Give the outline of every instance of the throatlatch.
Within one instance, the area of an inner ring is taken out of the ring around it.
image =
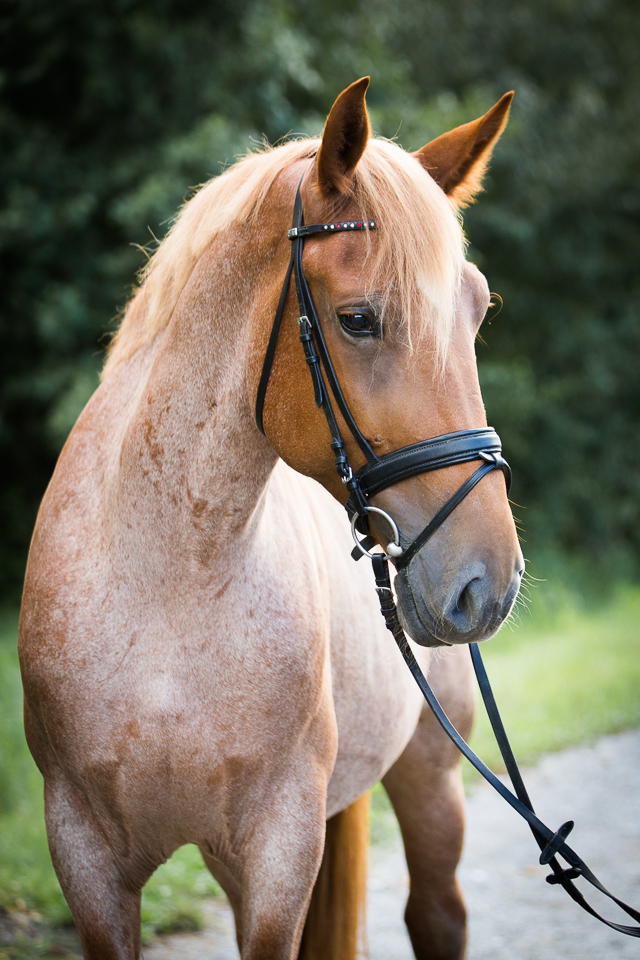
[[[560,885],[584,910],[617,932],[640,938],[640,926],[630,926],[607,920],[591,907],[573,881],[581,876],[640,925],[640,913],[611,894],[576,853],[565,842],[574,825],[571,820],[553,832],[535,814],[501,720],[477,643],[468,644],[481,694],[513,788],[513,793],[475,754],[447,716],[417,662],[398,618],[389,573],[389,559],[399,570],[406,567],[457,506],[490,471],[501,469],[509,492],[512,472],[502,456],[500,439],[492,427],[459,431],[416,443],[380,457],[376,455],[352,416],[335,374],[303,268],[304,237],[325,236],[343,232],[378,229],[378,222],[371,220],[304,225],[300,180],[295,198],[292,227],[288,233],[292,249],[264,361],[256,398],[256,424],[264,434],[263,413],[266,393],[292,274],[295,282],[300,315],[298,321],[300,340],[312,379],[316,405],[323,410],[329,428],[337,473],[349,492],[346,505],[356,546],[351,555],[357,560],[365,554],[371,558],[382,615],[410,671],[440,726],[458,749],[502,797],[529,825],[541,851],[539,862],[552,868],[546,882]],[[481,464],[411,543],[404,544],[395,522],[387,512],[370,505],[367,498],[408,477],[457,464],[481,460]],[[355,475],[350,465],[325,379],[340,413],[367,462]],[[387,520],[393,537],[383,554],[369,552],[378,542],[368,533],[367,514],[376,512]],[[561,857],[568,866],[563,868],[557,858]],[[360,541],[357,532],[365,535]]]

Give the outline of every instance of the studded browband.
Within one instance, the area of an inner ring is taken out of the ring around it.
[[[292,227],[288,232],[289,239],[293,239],[299,237],[305,237],[316,234],[320,234],[332,231],[358,231],[377,228],[377,221],[373,220],[366,221],[348,221],[320,224],[304,225]]]

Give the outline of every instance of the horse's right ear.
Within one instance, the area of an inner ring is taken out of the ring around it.
[[[369,77],[365,77],[350,85],[337,98],[329,114],[324,128],[321,145],[317,155],[316,167],[317,185],[323,197],[329,199],[350,191],[355,169],[365,149],[371,132],[365,100],[365,96],[369,83]]]

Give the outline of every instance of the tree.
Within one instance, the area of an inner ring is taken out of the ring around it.
[[[0,273],[3,295],[0,311],[0,449],[2,453],[0,587],[5,594],[17,592],[37,506],[65,436],[95,385],[106,336],[144,258],[139,248],[154,243],[187,193],[264,135],[272,141],[291,132],[318,133],[335,94],[359,75],[373,75],[369,98],[375,129],[413,150],[443,130],[477,116],[509,88],[517,90],[512,121],[495,157],[485,196],[465,216],[472,254],[506,303],[503,312],[483,330],[488,348],[479,347],[481,374],[491,422],[500,430],[517,478],[513,496],[528,507],[524,522],[532,548],[551,542],[563,549],[606,558],[621,550],[639,555],[638,385],[635,371],[640,335],[637,263],[640,252],[637,112],[640,84],[634,62],[640,39],[640,13],[627,0],[452,0],[235,0],[55,0],[3,0],[0,22],[0,191]]]

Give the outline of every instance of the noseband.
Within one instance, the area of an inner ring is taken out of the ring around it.
[[[500,439],[492,427],[457,431],[403,447],[380,458],[360,430],[348,406],[334,369],[303,268],[304,239],[309,236],[325,237],[341,233],[376,229],[378,225],[375,220],[351,221],[305,225],[300,182],[295,198],[292,227],[288,233],[291,244],[291,254],[272,328],[257,392],[255,417],[259,429],[264,433],[263,416],[264,402],[292,273],[294,277],[300,315],[298,319],[299,336],[312,379],[316,406],[323,410],[329,429],[336,470],[349,493],[346,505],[356,545],[351,555],[357,560],[363,555],[374,556],[369,552],[376,542],[368,532],[367,515],[374,512],[386,519],[394,536],[384,553],[399,570],[406,567],[454,509],[489,472],[499,468],[504,474],[508,491],[511,480],[510,468],[502,456]],[[479,460],[483,462],[438,512],[413,542],[403,545],[395,522],[386,512],[369,504],[369,498],[400,481],[419,474],[454,465]],[[350,464],[327,385],[327,381],[336,406],[367,462],[355,474]],[[357,536],[357,530],[366,535],[361,542]]]
[[[388,563],[390,559],[398,570],[405,568],[458,505],[487,474],[498,468],[504,473],[508,494],[512,472],[501,454],[501,441],[492,427],[457,431],[409,445],[381,457],[377,456],[359,428],[345,400],[334,369],[303,268],[304,239],[309,236],[329,236],[338,233],[377,229],[375,220],[351,221],[305,225],[301,196],[301,178],[295,198],[292,227],[289,231],[291,254],[273,324],[258,387],[255,416],[257,425],[264,434],[263,418],[264,402],[292,274],[295,281],[299,310],[298,324],[300,339],[312,379],[316,405],[323,410],[329,428],[337,473],[349,492],[346,505],[356,546],[351,554],[357,561],[364,554],[371,558],[382,615],[431,711],[450,740],[502,797],[528,824],[541,851],[539,862],[552,868],[546,882],[559,885],[587,912],[617,932],[640,938],[640,926],[629,926],[605,919],[591,907],[573,881],[581,876],[640,924],[640,913],[611,894],[565,841],[575,824],[570,820],[554,832],[536,816],[505,732],[477,644],[468,644],[481,694],[512,785],[513,792],[478,757],[450,721],[421,670],[399,622],[390,582]],[[399,481],[426,472],[480,459],[481,463],[412,542],[403,545],[396,523],[387,512],[369,504],[369,498]],[[351,468],[327,386],[327,381],[336,406],[367,462],[355,474]],[[367,516],[374,512],[388,522],[393,537],[383,554],[369,552],[376,542],[368,533]],[[556,857],[561,857],[569,866],[563,867]],[[357,531],[366,535],[359,541]]]

